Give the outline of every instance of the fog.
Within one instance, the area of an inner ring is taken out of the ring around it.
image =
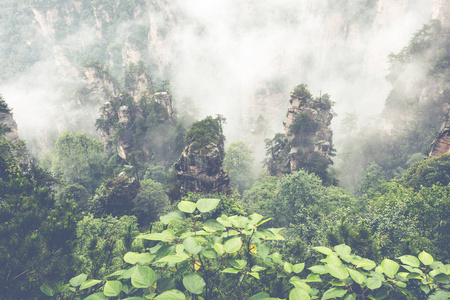
[[[340,122],[346,113],[357,113],[361,125],[380,114],[390,87],[385,78],[388,68],[388,54],[399,50],[406,45],[413,33],[430,20],[432,7],[430,0],[400,1],[369,1],[287,0],[279,1],[259,0],[178,0],[170,2],[158,0],[159,10],[151,4],[135,19],[125,21],[117,27],[115,43],[123,43],[130,28],[144,24],[150,24],[146,62],[157,65],[152,71],[155,78],[170,79],[175,105],[179,108],[182,98],[190,97],[201,117],[220,114],[227,118],[225,132],[228,142],[240,139],[249,139],[252,131],[251,118],[256,119],[260,114],[267,122],[268,130],[250,140],[259,161],[263,153],[262,140],[284,130],[282,123],[289,104],[289,93],[296,84],[306,83],[315,97],[328,92],[335,103],[334,109],[337,114],[332,124],[335,135],[335,143],[339,144]],[[61,132],[68,128],[76,130],[77,123],[84,130],[94,132],[94,123],[100,102],[89,109],[77,107],[76,92],[81,85],[80,66],[72,61],[64,63],[64,57],[55,60],[54,40],[46,38],[46,50],[40,61],[0,85],[0,91],[13,109],[21,135],[30,144],[36,144],[36,132],[53,131]],[[99,40],[92,28],[84,24],[81,28],[56,44],[67,50],[74,46],[74,52],[81,52]],[[111,57],[103,57],[103,63],[111,65]],[[275,82],[277,87],[271,90],[267,87]],[[131,61],[123,61],[124,66]]]

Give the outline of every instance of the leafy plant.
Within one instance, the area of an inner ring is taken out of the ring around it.
[[[215,219],[203,219],[204,214],[213,211],[219,204],[220,200],[203,198],[196,202],[182,201],[178,203],[178,209],[160,218],[166,229],[162,231],[142,234],[136,238],[153,243],[144,253],[129,252],[124,255],[124,260],[130,267],[115,272],[101,279],[88,279],[87,274],[81,274],[71,279],[67,285],[54,289],[46,284],[41,287],[41,291],[49,296],[58,297],[71,294],[73,299],[107,299],[111,297],[119,299],[280,299],[270,297],[270,292],[276,297],[295,299],[384,299],[391,296],[400,299],[413,293],[412,286],[419,285],[422,294],[429,295],[429,299],[447,299],[450,287],[450,266],[434,260],[430,254],[422,252],[416,257],[408,254],[397,258],[401,263],[385,258],[378,266],[374,261],[351,253],[352,249],[343,243],[332,248],[324,247],[313,247],[317,251],[327,256],[318,263],[306,269],[304,263],[291,263],[282,259],[281,254],[270,252],[270,242],[285,239],[279,233],[281,228],[261,229],[261,225],[269,220],[256,213],[248,217],[223,215]],[[282,285],[274,288],[273,282],[278,282]]]

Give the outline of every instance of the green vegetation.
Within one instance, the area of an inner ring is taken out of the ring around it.
[[[248,146],[242,141],[238,141],[230,144],[226,151],[225,157],[223,161],[223,167],[225,171],[229,174],[231,180],[231,185],[236,188],[239,192],[241,194],[252,186],[254,180],[253,161],[252,152]]]
[[[70,131],[66,131],[56,140],[55,147],[51,153],[47,155],[49,167],[51,168],[53,174],[66,184],[79,184],[84,186],[92,195],[104,179],[105,173],[106,156],[103,152],[103,145],[96,140],[89,137],[84,133],[78,133],[74,136]]]
[[[304,262],[285,260],[281,254],[271,249],[272,242],[285,240],[280,233],[281,228],[262,228],[270,219],[264,219],[262,215],[256,213],[247,217],[234,215],[228,216],[224,214],[216,218],[205,218],[204,215],[216,209],[221,200],[202,198],[195,202],[185,201],[179,202],[175,211],[161,217],[161,222],[166,225],[167,229],[139,235],[137,239],[154,243],[148,252],[127,252],[123,257],[126,267],[100,279],[90,278],[83,273],[71,279],[63,291],[58,291],[48,285],[43,285],[40,290],[48,296],[65,295],[75,298],[85,297],[102,299],[128,297],[136,298],[175,299],[274,299],[270,296],[286,299],[332,299],[345,297],[345,299],[369,298],[382,299],[386,298],[405,299],[409,297],[431,295],[428,299],[443,299],[448,298],[450,278],[450,265],[434,260],[433,256],[423,250],[417,257],[412,255],[402,255],[395,260],[383,259],[379,265],[375,261],[354,254],[351,247],[344,244],[339,244],[332,248],[321,246],[314,247],[314,250],[327,257],[309,267]]]
[[[286,136],[282,134],[276,134],[274,138],[266,140],[266,155],[269,157],[264,161],[267,167],[270,175],[287,174],[302,168],[319,176],[325,185],[329,185],[336,184],[335,176],[329,168],[333,163],[329,157],[334,155],[334,149],[328,140],[332,133],[327,133],[333,114],[331,108],[333,104],[328,93],[318,98],[313,98],[305,83],[296,86],[291,94],[291,98],[296,98],[308,102],[306,108],[302,108],[294,114],[292,122],[289,126],[288,131]],[[322,145],[323,141],[326,145]]]
[[[151,51],[141,51],[141,62],[123,64],[126,49],[146,49],[150,31],[148,25],[128,26],[125,21],[141,18],[144,0],[81,0],[71,19],[65,15],[71,1],[7,0],[0,14],[1,37],[5,42],[0,49],[2,73],[0,80],[8,79],[47,55],[48,46],[36,32],[30,5],[42,13],[52,10],[56,17],[52,25],[55,32],[47,37],[61,44],[62,52],[71,64],[94,69],[98,78],[113,83],[113,89],[125,89],[102,108],[105,114],[96,124],[105,139],[105,145],[84,133],[64,132],[58,137],[54,146],[39,162],[28,154],[24,143],[7,140],[7,126],[0,126],[0,299],[251,299],[400,299],[448,299],[450,286],[450,198],[449,155],[422,160],[446,113],[442,108],[450,102],[450,62],[448,37],[442,35],[438,23],[432,22],[416,33],[408,46],[392,57],[389,78],[394,86],[387,99],[383,119],[392,121],[382,131],[366,127],[356,132],[358,115],[350,114],[342,122],[352,142],[342,148],[343,165],[340,177],[354,194],[336,186],[335,173],[330,169],[333,146],[326,141],[328,132],[320,130],[331,121],[333,104],[328,93],[315,98],[304,83],[295,87],[290,95],[310,107],[295,116],[287,134],[277,134],[266,142],[266,170],[255,180],[252,153],[244,142],[234,142],[219,156],[235,190],[231,195],[206,195],[189,192],[180,202],[168,203],[176,188],[177,174],[172,166],[186,145],[203,155],[216,146],[223,152],[225,138],[222,127],[225,119],[220,115],[195,122],[196,112],[187,98],[178,121],[171,107],[170,82],[149,76],[157,67]],[[80,23],[91,25],[103,38],[78,48],[68,46]],[[360,8],[374,6],[363,0],[346,5],[348,19],[354,21],[374,13]],[[285,89],[283,80],[273,79],[257,95],[275,94]],[[422,91],[434,83],[440,92],[423,102]],[[267,120],[259,116],[252,121],[258,133],[267,131]],[[0,113],[12,112],[0,95]],[[139,100],[135,97],[143,81],[148,89]],[[103,7],[102,13],[94,17],[94,7]],[[89,96],[81,91],[79,101],[83,102]],[[159,28],[158,35],[168,34],[167,28]],[[327,149],[327,156],[317,152]]]
[[[204,119],[200,121],[193,123],[189,129],[186,134],[186,141],[190,146],[193,150],[197,150],[201,153],[207,150],[207,148],[211,143],[217,145],[224,143],[225,138],[223,134],[222,126],[226,119],[219,115],[215,118],[210,117],[212,116],[208,116]],[[223,158],[223,153],[221,155]]]
[[[292,97],[305,101],[308,101],[312,99],[312,95],[310,91],[308,89],[306,84],[301,84],[294,87],[294,89],[292,93],[291,92]]]

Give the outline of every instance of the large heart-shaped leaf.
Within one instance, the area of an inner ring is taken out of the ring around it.
[[[209,212],[210,211],[216,208],[220,202],[220,199],[199,199],[196,204],[199,211],[203,213]]]
[[[104,287],[104,292],[103,290],[104,295],[110,297],[114,297],[119,295],[122,289],[122,283],[119,281],[107,281]]]
[[[139,288],[148,288],[152,286],[155,280],[155,273],[152,269],[147,266],[142,266],[138,265],[134,271],[131,277],[131,282],[134,287]]]
[[[398,271],[400,266],[399,265],[399,264],[389,259],[384,259],[381,264],[381,267],[383,271],[388,277],[393,278]]]
[[[431,265],[434,261],[433,257],[431,255],[424,251],[422,251],[418,256],[419,260],[425,265]]]
[[[159,295],[154,298],[156,300],[184,300],[186,299],[185,294],[178,290],[173,289],[175,290],[170,290],[163,293]]]
[[[300,288],[295,288],[290,292],[289,296],[289,300],[298,300],[300,299],[305,300],[309,300],[310,298],[309,294],[304,290]]]
[[[74,287],[80,286],[82,283],[86,281],[87,277],[87,275],[85,274],[81,274],[69,280],[69,283]]]
[[[178,205],[178,209],[183,212],[188,213],[193,213],[195,210],[197,206],[196,203],[188,201],[180,201]]]
[[[185,248],[190,254],[194,255],[199,253],[202,249],[202,247],[195,237],[189,237],[188,238],[184,240],[183,244]]]
[[[180,221],[184,221],[185,219],[185,214],[181,211],[174,211],[160,217],[161,222],[167,225],[168,224],[171,222]]]
[[[241,247],[242,246],[242,242],[241,238],[236,236],[226,241],[224,245],[224,250],[228,253],[234,253],[238,251]]]
[[[183,277],[183,284],[188,291],[194,294],[201,294],[206,284],[202,277],[201,277],[195,273],[191,273]]]
[[[347,292],[347,290],[338,288],[332,288],[328,290],[323,294],[323,295],[321,299],[324,300],[330,299],[343,297]]]

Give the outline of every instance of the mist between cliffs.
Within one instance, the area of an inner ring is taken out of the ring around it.
[[[193,0],[137,2],[124,15],[104,9],[99,5],[85,10],[81,1],[67,0],[54,7],[33,6],[26,15],[32,18],[24,27],[23,41],[40,55],[26,62],[11,76],[2,80],[0,90],[13,108],[21,136],[31,145],[40,149],[49,147],[57,134],[67,129],[88,131],[95,136],[94,123],[103,100],[92,96],[90,101],[85,101],[80,92],[85,84],[82,64],[91,59],[106,65],[119,82],[123,84],[123,70],[130,64],[143,60],[150,71],[155,86],[165,80],[170,80],[175,105],[179,112],[187,102],[196,109],[198,119],[208,115],[221,114],[227,118],[225,133],[228,141],[243,139],[253,146],[257,162],[262,160],[264,149],[263,140],[282,130],[286,111],[289,105],[289,93],[295,85],[305,82],[315,96],[328,92],[335,103],[334,110],[337,114],[332,124],[339,153],[340,120],[348,111],[359,115],[360,125],[373,121],[382,109],[391,85],[384,78],[387,73],[389,53],[398,51],[407,44],[412,34],[432,18],[433,3],[424,0],[406,1],[375,1],[359,0],[345,1],[313,0],[297,1],[289,0],[281,1]],[[265,120],[265,129],[260,133],[254,124],[260,116]],[[64,19],[67,25],[64,33],[58,25]],[[54,133],[43,137],[42,132]],[[139,28],[146,29],[139,36]]]

